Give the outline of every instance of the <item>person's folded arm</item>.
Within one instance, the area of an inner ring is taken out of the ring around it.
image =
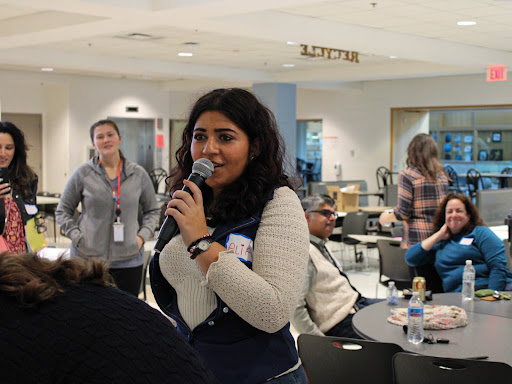
[[[299,199],[293,191],[287,188],[278,188],[274,194],[274,198],[267,203],[254,242],[254,254],[252,270],[239,261],[232,251],[219,252],[218,260],[210,265],[206,277],[207,285],[215,291],[227,305],[248,323],[261,330],[271,333],[276,332],[288,323],[295,308],[301,289],[309,256],[309,233],[306,220]]]
[[[313,278],[316,273],[315,267],[310,259],[307,269],[302,290],[291,320],[293,326],[301,335],[302,333],[322,336],[324,335],[311,318],[307,306],[306,297],[310,291]]]

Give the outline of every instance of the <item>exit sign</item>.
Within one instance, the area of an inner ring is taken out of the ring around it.
[[[503,81],[507,81],[507,67],[503,65],[495,65],[487,67],[487,76],[486,81],[489,82]]]

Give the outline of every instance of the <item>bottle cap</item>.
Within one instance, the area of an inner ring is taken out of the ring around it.
[[[388,286],[393,287],[391,286],[395,286],[395,282],[393,281],[389,281],[388,284]]]
[[[472,260],[466,260],[466,265],[472,265]]]

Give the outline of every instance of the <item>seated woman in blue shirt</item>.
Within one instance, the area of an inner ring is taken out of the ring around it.
[[[434,234],[421,242],[416,244],[406,252],[406,262],[411,266],[415,267],[433,263],[443,283],[444,292],[460,292],[462,288],[462,277],[465,260],[471,260],[476,270],[475,289],[487,288],[500,291],[507,290],[512,290],[512,274],[507,268],[504,244],[483,222],[479,216],[477,208],[466,195],[450,193],[442,200],[434,218]]]

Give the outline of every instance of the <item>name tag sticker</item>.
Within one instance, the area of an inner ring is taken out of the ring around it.
[[[471,245],[474,239],[472,238],[462,238],[460,242],[461,245]]]
[[[233,250],[234,254],[242,261],[252,264],[253,258],[253,240],[245,235],[233,233],[228,236],[225,244],[225,248],[229,250]]]
[[[36,205],[29,204],[25,204],[25,211],[26,211],[28,215],[35,215],[38,211],[38,209]]]

